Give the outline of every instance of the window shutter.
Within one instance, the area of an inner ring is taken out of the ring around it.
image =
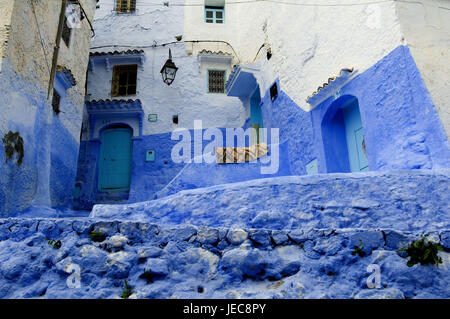
[[[113,70],[112,87],[111,92],[111,96],[118,96],[119,92],[119,79],[120,73],[117,66],[114,66]]]

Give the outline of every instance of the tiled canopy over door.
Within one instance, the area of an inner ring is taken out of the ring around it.
[[[113,128],[103,131],[101,138],[101,154],[99,166],[99,191],[121,191],[128,190],[130,185],[132,145],[132,131],[128,128]]]
[[[364,136],[363,128],[358,105],[357,101],[355,100],[348,106],[343,109],[346,136],[349,158],[350,165],[350,169],[352,172],[367,171],[369,170],[368,165],[368,160],[366,154]]]

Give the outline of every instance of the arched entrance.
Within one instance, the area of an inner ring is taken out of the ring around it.
[[[131,128],[125,125],[113,125],[101,131],[101,145],[99,163],[98,186],[98,190],[102,192],[126,191],[130,188],[132,153],[132,140],[133,132]]]
[[[364,137],[364,131],[360,114],[358,99],[353,96],[346,95],[341,97],[332,104],[328,109],[323,118],[321,127],[327,167],[327,172],[357,172],[369,170]]]

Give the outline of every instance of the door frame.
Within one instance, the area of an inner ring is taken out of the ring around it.
[[[103,193],[121,192],[130,191],[132,173],[133,151],[133,139],[134,135],[133,128],[129,125],[125,123],[113,123],[105,126],[100,129],[99,133],[99,142],[100,142],[97,165],[98,169],[97,178],[97,191]],[[108,130],[112,130],[114,129],[127,129],[131,132],[130,139],[131,148],[130,153],[130,170],[129,183],[128,187],[113,189],[103,189],[101,186],[101,167],[103,150],[102,139],[103,133]]]

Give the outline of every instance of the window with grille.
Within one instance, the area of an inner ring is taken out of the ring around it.
[[[70,42],[72,29],[68,26],[67,22],[67,18],[65,16],[64,20],[62,34],[62,38],[67,47],[71,46],[70,45]]]
[[[224,70],[208,70],[208,92],[211,93],[225,93],[225,79],[226,71]]]
[[[113,69],[112,90],[111,94],[114,98],[114,96],[124,96],[136,94],[137,72],[137,65],[116,65]]]
[[[136,10],[136,0],[116,0],[116,12],[121,13],[126,13],[135,12]]]
[[[223,6],[205,6],[205,22],[208,23],[216,23],[220,24],[224,23],[224,16],[225,12]]]

